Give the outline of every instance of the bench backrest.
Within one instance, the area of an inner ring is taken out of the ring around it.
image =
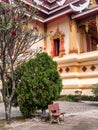
[[[52,112],[59,111],[59,104],[57,103],[53,103],[55,104],[49,104],[48,107],[49,111]]]

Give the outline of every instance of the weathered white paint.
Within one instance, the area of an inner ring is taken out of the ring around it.
[[[77,6],[70,4],[70,6],[72,9],[72,10],[81,12],[86,8],[87,8],[90,3],[90,0],[84,0],[87,1],[83,4],[79,4],[79,6]]]
[[[60,7],[61,6],[67,1],[65,0],[59,0],[61,1],[57,1],[57,3]]]

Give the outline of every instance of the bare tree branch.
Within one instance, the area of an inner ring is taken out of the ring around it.
[[[8,3],[2,2],[0,5],[0,73],[2,84],[2,94],[5,107],[5,113],[7,121],[9,121],[10,117],[11,107],[11,102],[15,93],[15,68],[20,64],[31,58],[35,53],[29,52],[31,47],[36,43],[45,38],[46,35],[44,35],[40,34],[38,29],[36,25],[34,25],[34,19],[35,15],[37,12],[37,8],[31,7],[33,8],[29,7],[30,11],[29,13],[30,17],[27,17],[26,14],[28,12],[28,8],[25,7],[23,3],[18,0],[12,1],[14,0],[10,0],[10,4]],[[32,28],[29,27],[29,22],[32,22]],[[9,79],[11,80],[11,84],[9,86],[8,83]]]

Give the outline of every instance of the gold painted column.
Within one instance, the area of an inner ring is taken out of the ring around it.
[[[80,53],[83,53],[84,52],[83,47],[84,43],[83,42],[83,37],[84,31],[85,30],[81,29],[79,31],[80,37],[80,41],[79,39],[80,43]]]
[[[69,53],[78,53],[77,44],[76,45],[77,35],[77,26],[75,20],[72,20],[70,24],[70,48]]]
[[[90,52],[91,50],[91,36],[92,35],[88,34],[86,36],[86,42],[87,48],[87,52]]]
[[[61,34],[60,39],[60,52],[59,56],[61,57],[65,55],[64,43],[64,39],[65,35],[63,34]]]

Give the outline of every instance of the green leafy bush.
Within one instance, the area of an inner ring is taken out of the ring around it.
[[[59,96],[58,100],[64,101],[75,102],[77,97],[77,95],[61,95],[63,96]],[[88,101],[98,101],[98,98],[93,96],[83,95],[81,95],[81,100]]]
[[[73,95],[60,95],[58,99],[58,100],[63,101],[67,101],[71,102],[75,101],[75,97],[77,96]]]
[[[29,116],[38,109],[42,109],[42,110],[46,108],[48,104],[52,103],[54,99],[55,100],[56,100],[60,94],[62,87],[62,81],[59,74],[57,70],[57,63],[53,61],[51,57],[46,53],[38,53],[35,58],[23,64],[16,69],[16,77],[17,87],[16,91],[17,95],[17,101],[19,106],[22,113],[25,117]]]
[[[93,96],[83,95],[81,96],[82,100],[89,101],[95,101],[95,97]]]
[[[97,101],[98,101],[98,83],[96,84],[94,84],[94,86],[92,90],[92,92],[94,95]]]

